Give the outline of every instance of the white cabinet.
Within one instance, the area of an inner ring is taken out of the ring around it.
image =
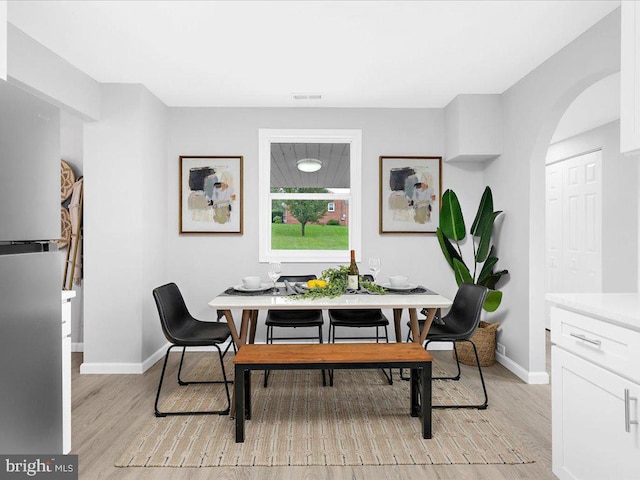
[[[621,152],[625,153],[640,154],[640,1],[621,1],[621,108],[620,112]]]
[[[63,453],[68,454],[71,449],[71,352],[71,298],[75,297],[75,291],[63,291],[62,294],[62,399],[63,441]]]
[[[599,480],[613,478],[620,480],[640,480],[640,438],[638,425],[634,423],[638,418],[638,399],[640,395],[640,385],[629,381],[607,370],[553,345],[552,350],[552,407],[553,473],[563,480]]]
[[[588,305],[583,312],[555,305],[551,307],[552,337],[552,417],[553,473],[562,480],[599,480],[613,478],[617,480],[640,480],[640,429],[638,425],[640,390],[640,334],[633,322],[627,327],[621,324],[613,324],[605,320],[590,315],[592,311]]]

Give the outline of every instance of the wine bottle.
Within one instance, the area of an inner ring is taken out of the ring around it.
[[[359,271],[355,259],[355,250],[350,250],[351,258],[351,262],[347,274],[347,289],[358,290],[359,288]]]

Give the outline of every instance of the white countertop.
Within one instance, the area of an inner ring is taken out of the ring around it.
[[[640,294],[636,293],[573,293],[569,294],[546,294],[546,300],[559,306],[593,317],[599,318],[608,322],[612,323],[635,330],[640,331]]]
[[[62,302],[63,302],[67,301],[76,296],[76,292],[73,290],[62,290],[61,294],[61,298]]]

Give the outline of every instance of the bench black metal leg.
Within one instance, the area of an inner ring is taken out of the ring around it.
[[[244,371],[244,375],[243,379],[244,383],[244,393],[245,397],[244,399],[245,419],[250,421],[251,417],[251,370],[248,369]]]
[[[235,365],[235,378],[236,380],[234,384],[235,408],[235,419],[236,439],[236,443],[244,442],[244,426],[245,414],[244,416],[245,408],[245,383],[244,379],[245,369],[240,365]]]
[[[419,391],[420,387],[419,382],[418,373],[417,369],[413,368],[414,369],[410,369],[410,396],[411,400],[410,413],[412,417],[417,417],[420,415],[419,396]]]
[[[432,364],[428,363],[424,367],[420,369],[421,394],[421,411],[423,431],[423,438],[428,439],[432,438]]]

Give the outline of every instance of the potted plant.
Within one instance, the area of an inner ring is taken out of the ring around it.
[[[501,279],[508,274],[507,270],[495,270],[498,259],[495,255],[492,241],[494,221],[503,211],[493,211],[493,199],[491,189],[487,186],[484,191],[474,220],[469,231],[473,248],[473,259],[468,263],[464,261],[460,244],[466,237],[466,228],[461,208],[456,193],[449,189],[444,192],[440,214],[440,225],[436,232],[438,240],[445,258],[453,270],[457,284],[465,283],[473,283],[485,286],[490,289],[483,307],[488,312],[496,311],[502,300],[502,292],[496,288]],[[495,359],[495,336],[499,323],[489,323],[483,321],[472,338],[477,345],[481,366],[493,365]],[[471,345],[462,343],[457,346],[460,361],[468,365],[475,365],[475,359]]]

